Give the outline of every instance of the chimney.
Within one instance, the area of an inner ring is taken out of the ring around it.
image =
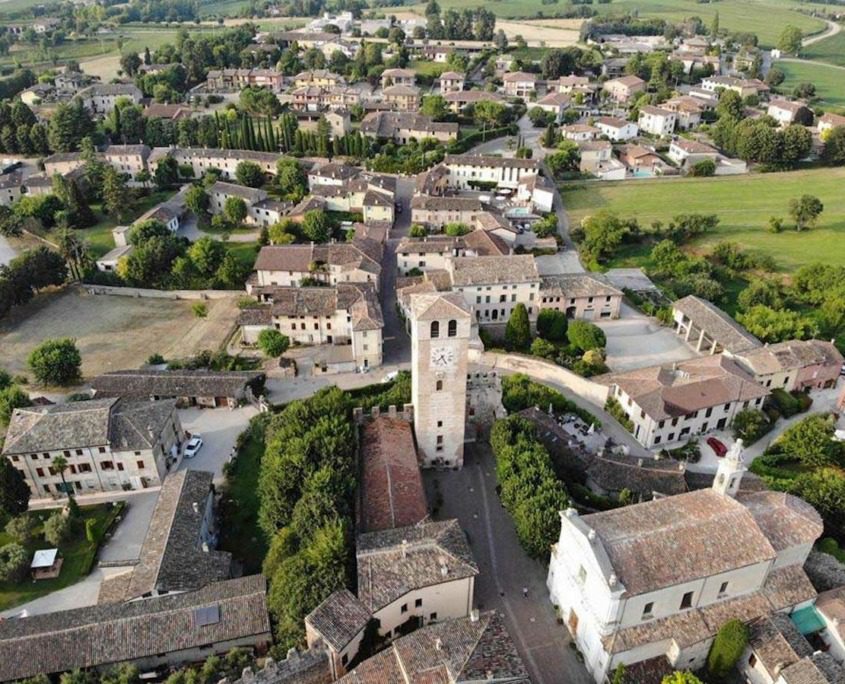
[[[446,577],[448,576],[448,567],[446,564],[442,564],[441,567],[441,576],[445,578]]]
[[[208,553],[210,550],[208,543],[204,542],[202,544],[202,550],[204,553]]]
[[[637,466],[640,467],[642,467],[644,463],[644,459],[640,458],[638,458],[637,462]]]
[[[591,528],[588,532],[587,536],[588,538],[591,542],[595,540],[596,538],[596,534],[595,530]]]
[[[199,513],[199,505],[196,501],[192,503],[192,506],[194,513]]]
[[[477,623],[479,620],[479,613],[478,609],[472,609],[470,612],[470,619],[472,623]]]
[[[435,648],[437,651],[441,651],[443,647],[443,645],[442,640],[438,637],[435,641]]]
[[[406,539],[403,539],[401,543],[401,550],[402,558],[405,559],[407,554],[407,551],[408,543]]]

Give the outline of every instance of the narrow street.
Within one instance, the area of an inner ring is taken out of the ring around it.
[[[481,610],[495,610],[501,613],[535,684],[591,684],[592,680],[569,644],[571,640],[565,626],[559,624],[545,584],[548,567],[547,562],[529,558],[520,546],[512,520],[501,504],[496,489],[495,462],[488,444],[477,443],[466,447],[464,466],[460,471],[425,471],[424,478],[429,503],[439,507],[435,514],[436,519],[457,518],[466,533],[479,570],[475,586],[475,604]],[[523,588],[527,588],[528,596],[523,596]]]

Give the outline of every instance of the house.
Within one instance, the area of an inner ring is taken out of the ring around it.
[[[687,95],[673,98],[663,103],[662,108],[675,112],[676,117],[676,127],[681,130],[690,130],[697,127],[701,122],[701,115],[704,109],[702,102],[697,98]]]
[[[601,135],[607,136],[612,142],[617,142],[626,141],[637,137],[639,131],[637,123],[628,121],[615,117],[606,116],[594,119],[593,126],[601,132]]]
[[[744,369],[754,376],[755,381],[767,388],[781,388],[787,391],[805,391],[835,387],[843,364],[843,356],[832,342],[817,340],[791,340],[778,343],[754,347],[730,354]]]
[[[440,93],[444,95],[448,93],[459,92],[463,90],[465,83],[465,74],[452,71],[446,71],[441,74],[439,79]]]
[[[381,75],[381,86],[384,91],[391,86],[415,86],[416,80],[416,72],[411,69],[394,68],[384,69]]]
[[[133,84],[118,83],[116,84],[94,84],[80,91],[77,95],[85,108],[94,116],[104,117],[113,111],[116,103],[119,99],[127,99],[138,105],[143,97],[142,91]]]
[[[152,171],[159,161],[167,157],[171,157],[180,165],[191,165],[194,178],[201,178],[205,172],[211,169],[218,170],[222,179],[226,180],[236,178],[236,170],[239,163],[243,161],[249,161],[258,165],[265,174],[275,175],[279,157],[278,153],[243,150],[234,150],[215,148],[202,148],[174,147],[154,148],[148,159],[148,164]]]
[[[420,89],[412,85],[393,85],[383,89],[383,100],[396,111],[405,112],[415,112],[419,109],[420,101]]]
[[[320,653],[324,652],[328,654],[328,681],[336,681],[346,674],[348,665],[357,655],[364,640],[365,632],[371,621],[371,614],[349,589],[342,589],[333,593],[308,614],[304,620],[308,653]],[[314,682],[322,682],[322,673],[318,667],[318,678]],[[291,682],[300,681],[297,677],[289,680],[282,678],[282,682]],[[311,678],[304,680],[311,682]]]
[[[702,79],[700,86],[705,92],[716,93],[723,89],[735,91],[743,99],[754,96],[759,97],[767,95],[770,89],[765,83],[757,79],[743,79],[731,76],[712,75]]]
[[[540,301],[540,279],[533,255],[490,256],[484,258],[470,257],[455,257],[447,261],[446,270],[449,275],[452,291],[462,294],[467,305],[474,310],[477,322],[483,325],[506,324],[514,307],[520,303],[525,306],[531,321],[536,320]]]
[[[444,197],[425,195],[415,195],[410,202],[412,223],[438,229],[448,223],[462,223],[472,225],[480,213],[487,210],[485,205],[477,198],[454,196]]]
[[[547,582],[551,598],[584,658],[584,664],[596,682],[602,682],[622,662],[628,674],[649,663],[671,669],[695,670],[703,666],[716,633],[730,619],[751,622],[811,604],[816,594],[802,566],[823,528],[819,514],[805,501],[785,493],[741,490],[743,467],[740,448],[735,447],[720,461],[713,487],[581,516],[572,508],[562,511],[559,542],[553,546]]]
[[[146,221],[152,220],[160,222],[173,233],[177,232],[180,226],[182,221],[189,212],[185,200],[185,196],[190,186],[186,184],[177,194],[170,198],[151,208],[145,212],[133,222],[132,226],[136,226]],[[116,238],[116,244],[119,244]]]
[[[505,241],[493,232],[479,227],[462,237],[453,237],[442,235],[433,235],[422,239],[412,238],[403,238],[397,247],[397,266],[400,273],[406,276],[412,271],[433,272],[444,272],[447,267],[447,261],[453,256],[470,256],[481,257],[509,255],[512,250]]]
[[[626,489],[639,501],[648,500],[660,495],[669,496],[680,494],[689,490],[685,476],[685,464],[669,459],[660,459],[634,458],[625,455],[606,452],[592,455],[586,468],[586,485],[597,494],[618,499]],[[567,435],[567,444],[570,439]]]
[[[601,166],[613,160],[612,145],[610,141],[606,140],[586,140],[578,143],[580,154],[579,170],[583,173],[591,173],[595,174]],[[624,180],[624,165],[622,171]]]
[[[158,103],[153,102],[146,106],[143,113],[145,118],[150,119],[158,119],[174,121],[191,118],[193,110],[189,107],[183,105]]]
[[[211,584],[229,579],[232,567],[231,553],[216,550],[218,531],[215,515],[215,491],[212,472],[189,469],[172,474],[163,483],[155,505],[137,563],[128,571],[107,577],[100,586],[98,603],[120,603],[137,599],[196,590]]]
[[[361,663],[340,680],[338,684],[367,684],[373,682],[425,682],[435,676],[445,684],[474,684],[480,680],[500,684],[526,684],[530,681],[528,672],[505,626],[502,616],[494,611],[484,612],[472,611],[468,617],[439,621],[435,624],[429,624],[395,640],[389,647]]]
[[[261,394],[266,377],[264,373],[255,371],[214,371],[202,369],[179,369],[175,370],[131,370],[111,371],[96,377],[90,382],[94,397],[119,397],[150,400],[176,399],[180,407],[195,406],[210,408],[224,407],[233,408],[246,401],[251,401]]]
[[[297,74],[293,77],[293,83],[296,88],[307,87],[317,87],[327,89],[331,89],[345,85],[347,81],[341,76],[328,70],[322,69],[314,69],[301,72]]]
[[[670,159],[681,167],[691,167],[701,161],[708,159],[716,162],[720,156],[718,150],[704,143],[694,140],[682,138],[677,138],[671,142],[667,154]]]
[[[735,360],[720,354],[685,361],[670,365],[649,367],[626,372],[606,374],[595,379],[598,383],[609,387],[609,397],[615,399],[631,422],[633,436],[646,448],[676,442],[716,429],[721,430],[728,426],[739,411],[749,408],[760,408],[769,390],[758,384]]]
[[[674,132],[676,120],[676,115],[674,111],[667,109],[647,105],[640,108],[638,122],[640,129],[655,136],[664,137],[670,136]]]
[[[449,109],[453,113],[458,114],[462,112],[468,107],[483,101],[499,102],[505,106],[509,106],[500,94],[483,90],[463,90],[448,92],[443,95]]]
[[[136,145],[109,145],[101,154],[102,158],[120,173],[128,175],[131,180],[135,180],[139,174],[148,170],[147,164],[151,151],[149,147],[143,144]]]
[[[372,112],[367,114],[361,122],[360,130],[363,134],[368,135],[381,139],[391,139],[395,142],[404,145],[412,140],[421,140],[425,138],[433,138],[444,143],[456,140],[459,132],[459,124],[450,122],[435,122],[429,117],[414,113],[390,112]]]
[[[361,171],[356,167],[338,162],[328,162],[312,168],[308,174],[308,181],[309,187],[313,190],[315,186],[322,185],[328,185],[341,186],[358,175]]]
[[[92,82],[93,78],[89,75],[74,71],[67,70],[56,75],[54,79],[55,88],[58,94],[64,96],[72,96],[86,87]]]
[[[813,120],[813,113],[803,102],[791,101],[777,98],[770,101],[767,108],[767,114],[776,120],[782,127],[794,123],[799,123],[803,125],[810,125]]]
[[[43,102],[54,98],[57,91],[53,85],[46,83],[37,83],[32,86],[20,92],[18,96],[22,102],[30,107],[35,106]]]
[[[515,197],[517,201],[526,204],[531,210],[545,213],[549,213],[553,210],[555,189],[554,183],[540,173],[523,175],[519,183]]]
[[[560,132],[563,138],[567,140],[571,140],[579,143],[585,141],[594,140],[602,133],[601,129],[591,125],[585,124],[571,124],[560,127]]]
[[[217,181],[205,191],[209,197],[209,209],[212,214],[219,214],[225,211],[227,200],[234,198],[242,200],[247,208],[245,223],[254,225],[269,226],[279,222],[285,212],[285,205],[277,201],[268,198],[266,191],[221,181]]]
[[[325,284],[335,286],[343,282],[362,283],[371,282],[378,291],[381,272],[381,261],[383,246],[368,240],[358,238],[346,243],[275,245],[262,247],[254,264],[255,275],[247,284],[248,293],[252,288],[300,286],[304,280],[316,279]]]
[[[551,92],[540,99],[533,105],[553,115],[556,123],[562,122],[564,111],[570,107],[571,99],[570,95],[558,92]]]
[[[562,76],[556,81],[550,81],[548,84],[549,91],[555,90],[560,93],[571,94],[590,85],[590,81],[589,77],[585,76],[567,75],[569,76]]]
[[[845,587],[838,587],[819,594],[814,607],[824,624],[824,629],[821,633],[822,638],[829,648],[828,652],[840,662],[845,661],[845,610]]]
[[[823,140],[825,139],[831,130],[837,127],[845,126],[845,116],[840,115],[828,112],[827,112],[818,119],[817,129]]]
[[[61,673],[79,669],[106,668],[128,662],[145,671],[198,662],[212,655],[223,655],[236,647],[263,651],[273,642],[266,602],[266,580],[261,574],[209,584],[201,589],[125,603],[106,604],[29,616],[24,620],[6,620],[0,623],[0,680],[7,681]]]
[[[389,639],[403,633],[400,628],[412,618],[417,618],[419,626],[446,620],[467,617],[472,609],[475,579],[479,571],[471,552],[464,533],[457,520],[423,521],[411,526],[401,527],[360,534],[357,539],[356,550],[358,581],[358,598],[377,622],[378,636]]]
[[[510,97],[529,98],[536,92],[536,74],[519,71],[505,73],[502,78],[504,86],[504,91],[505,95]]]
[[[528,159],[516,159],[482,155],[460,155],[446,154],[443,163],[448,172],[448,186],[457,189],[481,189],[485,187],[495,187],[515,189],[524,175],[539,173],[539,164],[536,160]]]
[[[52,179],[55,174],[64,175],[82,167],[85,164],[80,152],[67,152],[65,153],[55,153],[46,157],[43,162],[46,175],[48,179]]]
[[[603,84],[602,89],[608,96],[612,100],[618,103],[627,103],[640,93],[646,91],[646,82],[642,79],[634,75],[630,75],[608,80]]]
[[[332,286],[310,286],[254,287],[253,292],[266,306],[243,309],[238,320],[244,344],[254,345],[263,329],[276,329],[293,342],[304,345],[326,345],[332,357],[319,365],[327,368],[330,364],[334,370],[351,370],[378,367],[382,362],[382,330],[384,322],[377,292],[372,283],[345,282]]]
[[[274,69],[258,68],[225,68],[220,70],[211,70],[207,72],[206,89],[212,92],[228,92],[237,91],[247,87],[263,87],[279,93],[283,87],[284,75]]]
[[[0,175],[0,206],[11,206],[23,195],[24,181],[22,172],[19,168],[8,173]]]
[[[118,245],[96,260],[97,269],[102,272],[110,272],[115,273],[122,258],[128,256],[134,250],[134,246],[130,244]]]
[[[714,354],[724,351],[734,354],[762,346],[761,342],[747,331],[731,317],[709,301],[692,294],[673,303],[673,329],[700,352]]]
[[[553,309],[565,314],[570,319],[594,320],[599,319],[615,319],[619,317],[624,292],[611,285],[602,275],[584,273],[542,276],[539,297],[540,309]]]
[[[322,116],[329,125],[330,129],[330,135],[332,139],[341,138],[352,131],[351,115],[348,109],[342,108],[337,108],[325,112]]]
[[[668,172],[675,172],[675,170],[670,166],[652,149],[641,145],[631,144],[624,144],[619,149],[619,160],[627,167],[629,171],[635,175],[662,175]]]
[[[689,74],[696,70],[711,69],[713,73],[718,73],[721,65],[720,55],[711,55],[705,54],[703,50],[683,48],[673,51],[670,55],[670,60],[680,62],[683,66],[683,70],[685,74]]]
[[[161,484],[167,474],[181,463],[184,433],[173,401],[133,401],[117,398],[105,398],[88,401],[15,409],[10,419],[2,452],[21,473],[35,498],[60,496],[66,488],[68,493],[119,492],[127,490],[137,490]],[[67,468],[61,472],[55,471],[51,465],[53,459],[62,456],[67,462]]]

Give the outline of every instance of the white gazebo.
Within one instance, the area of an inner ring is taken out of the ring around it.
[[[37,550],[34,555],[31,565],[31,571],[34,580],[55,578],[59,576],[63,560],[59,555],[58,549],[47,549]]]

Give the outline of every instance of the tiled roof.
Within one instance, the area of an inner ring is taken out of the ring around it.
[[[139,562],[133,569],[132,577],[126,589],[125,599],[129,600],[156,592],[189,591],[228,578],[231,570],[231,553],[219,551],[204,551],[201,544],[201,535],[208,497],[213,495],[212,485],[213,473],[196,470],[183,470],[168,476],[162,485],[141,551]]]
[[[120,396],[137,398],[166,397],[174,398],[185,397],[214,396],[237,397],[244,393],[245,386],[263,380],[264,373],[252,371],[220,371],[180,369],[178,370],[125,370],[109,372],[94,378],[91,384],[92,388],[97,396],[107,397]]]
[[[500,615],[491,611],[477,616],[444,621],[426,626],[394,641],[388,649],[365,661],[338,681],[342,684],[408,683],[417,684],[457,684],[489,681],[501,684],[530,684],[528,673],[509,634]]]
[[[537,79],[536,74],[519,71],[515,72],[511,72],[505,73],[502,77],[503,82],[507,83],[510,82],[529,82],[534,83]]]
[[[333,593],[305,617],[305,622],[317,632],[334,651],[338,652],[342,650],[366,627],[371,617],[370,613],[362,603],[346,588]]]
[[[113,451],[150,449],[175,410],[175,401],[130,401],[114,398],[107,398],[47,406],[39,406],[17,409],[12,414],[2,454],[14,454],[50,451],[110,445]]]
[[[581,274],[572,274],[541,276],[541,290],[545,294],[569,297],[622,296],[623,292],[609,283],[605,277],[595,274],[585,273]]]
[[[360,269],[370,273],[377,274],[381,272],[380,255],[383,247],[371,241],[356,238],[353,242],[303,245],[274,245],[262,247],[256,260],[254,268],[257,271],[291,271],[301,273],[309,273],[311,264],[318,263],[341,267],[345,270]]]
[[[749,511],[740,503],[711,489],[706,489],[584,516],[581,521],[594,531],[607,554],[614,571],[630,597],[741,567],[771,560],[775,557],[775,551]]]
[[[397,85],[394,85],[384,88],[383,94],[388,97],[395,97],[419,95],[420,91],[419,87],[408,85],[401,84]]]
[[[815,603],[816,609],[827,619],[828,623],[835,625],[840,640],[845,640],[845,586],[840,586],[819,594]],[[825,553],[823,557],[830,558]]]
[[[375,613],[410,592],[421,588],[472,577],[478,574],[478,569],[468,545],[465,535],[457,520],[425,522],[411,526],[361,534],[357,539],[358,596],[367,609]]]
[[[779,613],[774,615],[761,618],[753,622],[750,626],[750,634],[749,645],[759,661],[773,679],[777,676],[778,670],[793,664],[802,658],[813,655],[813,649],[805,638],[801,634],[788,616]]]
[[[606,84],[613,83],[618,83],[630,88],[636,86],[645,85],[645,81],[637,76],[632,75],[625,76],[610,80],[606,82]]]
[[[458,293],[424,293],[422,294],[415,294],[410,298],[411,309],[415,318],[419,320],[432,320],[442,318],[462,317],[467,318],[472,315],[463,297]]]
[[[619,492],[623,489],[627,489],[636,494],[650,497],[655,492],[669,496],[683,493],[687,491],[683,465],[673,460],[638,459],[610,454],[603,456],[595,455],[587,469],[587,476],[601,488],[613,492]]]
[[[209,644],[254,638],[269,642],[270,626],[266,603],[266,580],[261,574],[208,585],[200,590],[118,604],[99,605],[0,622],[0,680],[6,681],[128,661],[196,648]],[[202,626],[196,622],[196,609],[217,606],[220,621]]]
[[[778,611],[785,610],[802,603],[813,600],[816,596],[816,592],[806,573],[800,565],[787,565],[770,571],[763,589],[763,594],[769,602],[774,610]]]
[[[334,287],[274,287],[269,289],[268,293],[272,300],[271,313],[273,317],[332,316],[336,311],[345,310],[350,313],[353,330],[372,330],[381,329],[384,324],[382,312],[375,287],[370,283],[359,283],[343,282]],[[259,322],[264,322],[267,315],[255,316]]]
[[[761,346],[760,341],[746,330],[732,318],[718,307],[709,301],[693,295],[689,295],[674,302],[673,309],[680,312],[692,321],[695,327],[703,329],[710,338],[715,340],[725,349],[734,353]]]
[[[487,257],[507,255],[511,253],[511,249],[503,239],[489,230],[483,229],[478,229],[469,233],[463,237],[463,241],[466,248],[473,251],[479,256]],[[483,212],[484,215],[490,215],[486,212]]]
[[[279,158],[277,153],[246,150],[239,150],[216,148],[161,147],[163,148],[154,148],[150,158],[150,163],[167,156],[171,156],[178,160],[188,160],[193,159],[214,160],[219,159],[237,161],[246,160],[275,165]]]
[[[843,362],[843,357],[833,343],[820,340],[790,340],[747,350],[733,355],[739,362],[753,373],[761,375],[775,373],[780,371],[804,368],[808,366],[819,365],[841,366]]]
[[[788,667],[780,672],[780,680],[785,684],[845,684],[845,668],[834,659],[829,653],[819,652]]]
[[[750,511],[758,526],[765,535],[775,550],[779,552],[788,548],[803,545],[811,545],[822,535],[824,528],[821,517],[813,507],[802,499],[783,492],[763,491],[740,492],[736,498]]]
[[[509,256],[487,257],[481,259],[474,257],[457,257],[450,260],[450,269],[452,276],[453,286],[459,287],[499,283],[539,283],[539,275],[533,255],[507,255]]]
[[[481,211],[483,207],[482,203],[476,198],[471,197],[439,196],[434,196],[421,194],[413,197],[410,204],[412,209],[420,209],[432,211],[457,211],[466,212]]]
[[[451,103],[466,104],[475,103],[481,101],[490,101],[501,102],[505,99],[498,93],[481,90],[466,90],[464,91],[454,91],[443,95],[444,100]]]
[[[434,135],[438,133],[445,133],[450,135],[458,133],[459,127],[458,123],[444,122],[434,122],[430,117],[415,113],[387,112],[382,111],[368,113],[361,122],[361,132],[381,138],[389,138],[394,136],[398,131],[403,130],[421,134],[421,136]]]
[[[362,478],[361,483],[360,529],[364,532],[371,532],[416,524],[428,516],[427,503],[417,458],[411,424],[405,420],[383,416],[364,423],[361,427],[360,441]]]
[[[540,168],[538,160],[528,159],[506,158],[489,155],[455,154],[446,154],[443,162],[446,166],[455,165],[483,166],[502,168],[517,168],[528,169],[536,171]]]
[[[216,181],[208,190],[209,193],[218,193],[227,197],[238,197],[244,200],[250,204],[255,204],[267,198],[267,194],[264,190],[221,181]]]

